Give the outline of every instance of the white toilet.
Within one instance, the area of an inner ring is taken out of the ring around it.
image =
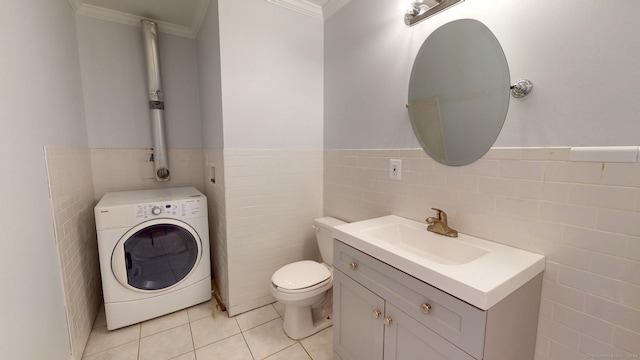
[[[284,331],[291,339],[301,339],[309,336],[327,327],[332,325],[331,314],[332,310],[333,254],[333,245],[332,228],[346,222],[330,217],[314,219],[314,228],[323,263],[307,260],[297,262],[286,265],[275,272],[272,277],[271,294],[280,302],[285,304]]]

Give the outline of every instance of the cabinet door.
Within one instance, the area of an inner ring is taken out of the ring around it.
[[[473,357],[458,348],[419,322],[398,309],[387,301],[385,314],[386,318],[391,319],[391,321],[385,329],[384,352],[384,360],[414,360],[418,359],[439,360],[474,360]]]
[[[383,322],[385,301],[335,268],[334,270],[333,297],[334,325],[334,350],[342,360],[383,360],[384,327]]]

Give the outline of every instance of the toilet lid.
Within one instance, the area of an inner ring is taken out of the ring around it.
[[[272,277],[272,282],[278,287],[291,290],[307,288],[322,282],[331,277],[331,273],[325,265],[314,261],[306,260],[289,264],[284,266],[275,272]]]

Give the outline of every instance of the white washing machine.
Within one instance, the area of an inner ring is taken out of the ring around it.
[[[207,207],[206,197],[193,187],[117,192],[106,193],[95,207],[95,214],[107,328],[112,330],[159,316],[207,301],[211,298],[211,280]]]

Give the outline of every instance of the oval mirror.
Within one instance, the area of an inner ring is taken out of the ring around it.
[[[501,130],[508,110],[510,91],[510,75],[505,55],[497,39],[487,27],[478,21],[470,19],[463,19],[448,23],[438,28],[427,38],[417,54],[410,78],[408,102],[410,121],[415,134],[427,154],[440,163],[453,166],[459,166],[469,164],[481,158],[492,146]]]

